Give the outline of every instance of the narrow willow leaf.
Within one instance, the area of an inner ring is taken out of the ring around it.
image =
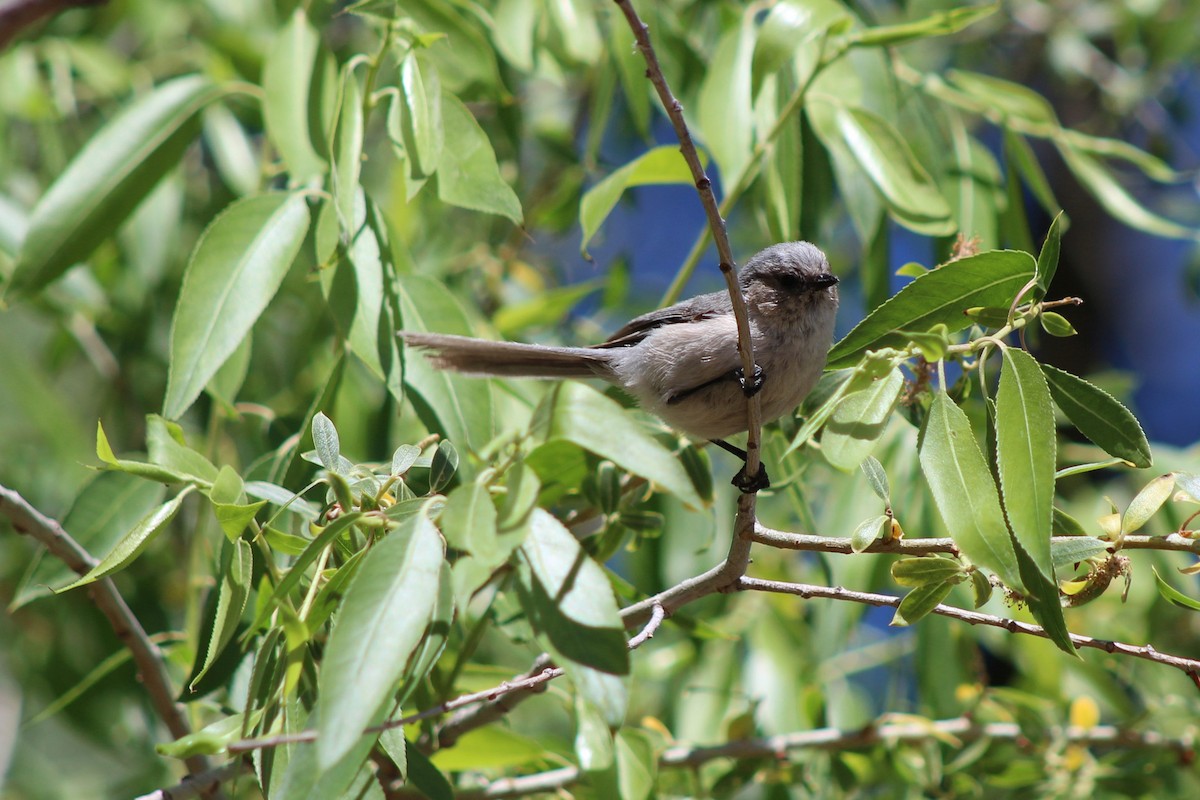
[[[633,421],[617,403],[589,387],[579,383],[567,382],[554,387],[537,409],[531,426],[545,443],[565,440],[613,462],[627,471],[660,485],[685,504],[701,509],[703,503],[683,467],[674,455]],[[543,481],[557,480],[562,476],[541,474]]]
[[[626,189],[636,186],[649,185],[690,184],[693,180],[690,170],[677,147],[661,146],[654,148],[618,169],[585,192],[580,202],[579,218],[583,233],[580,251],[587,255],[587,245],[613,209]]]
[[[220,719],[200,730],[168,743],[162,743],[155,746],[155,751],[160,755],[173,758],[184,759],[199,755],[217,755],[225,752],[229,744],[239,738],[242,727],[243,718],[241,714],[234,714]]]
[[[490,382],[435,369],[425,357],[410,350],[405,353],[404,382],[411,391],[409,396],[424,424],[430,429],[442,433],[446,439],[473,449],[479,449],[494,437],[496,423]],[[433,331],[471,336],[472,331],[465,313],[455,297],[438,281],[427,276],[407,275],[399,283],[399,295],[403,326],[406,330]]]
[[[340,516],[321,530],[318,536],[310,541],[265,601],[260,601],[258,614],[250,628],[251,632],[260,629],[283,600],[300,582],[309,566],[316,561],[322,551],[347,531],[362,518],[363,512],[355,511]]]
[[[449,547],[465,552],[489,562],[499,559],[492,567],[507,559],[508,552],[501,552],[497,538],[497,511],[486,486],[476,483],[471,483],[459,487],[450,493],[439,520],[440,527]]]
[[[923,584],[911,590],[901,601],[889,625],[899,627],[911,625],[933,611],[948,595],[952,589],[954,584],[947,582],[933,582]]]
[[[543,290],[528,300],[514,302],[496,310],[492,317],[492,323],[503,338],[514,338],[519,334],[529,328],[556,325],[568,316],[569,311],[584,298],[600,289],[602,285],[598,280]]]
[[[966,577],[966,573],[961,563],[953,559],[934,557],[903,558],[891,566],[892,577],[899,584],[903,586],[916,587],[931,583],[956,582]]]
[[[829,355],[829,368],[834,369],[853,365],[867,349],[903,346],[908,341],[902,331],[926,331],[938,324],[945,324],[950,334],[972,325],[972,319],[964,313],[967,309],[990,306],[1008,307],[1017,293],[1034,274],[1035,262],[1028,253],[1003,250],[986,252],[948,263],[914,280],[873,311],[832,348]]]
[[[328,416],[321,412],[313,417],[311,428],[315,450],[322,465],[330,472],[338,472],[340,467],[340,440],[335,426]]]
[[[1184,473],[1175,473],[1176,481],[1176,485],[1186,496],[1190,501],[1200,503],[1200,474]]]
[[[219,478],[219,472],[216,466],[202,454],[188,446],[180,426],[157,415],[149,414],[146,418],[148,460],[152,463],[187,476],[197,484],[213,484]]]
[[[950,207],[932,179],[917,159],[899,132],[884,118],[863,108],[839,106],[836,111],[837,124],[843,138],[861,168],[884,197],[889,207],[897,216],[898,221],[911,229],[930,235],[945,235],[952,232],[954,228]]]
[[[199,132],[199,113],[225,91],[201,76],[187,76],[168,81],[132,103],[99,130],[76,155],[36,204],[4,296],[11,302],[20,295],[37,292],[77,262],[87,257],[99,243],[111,236],[166,173],[178,165],[183,153]]]
[[[454,747],[441,749],[432,754],[431,761],[440,770],[447,773],[481,769],[505,769],[531,763],[544,757],[544,749],[537,741],[501,725],[490,725],[469,732],[455,741]]]
[[[189,486],[169,501],[161,505],[141,519],[113,548],[110,552],[86,574],[67,586],[60,589],[55,593],[64,592],[93,582],[109,575],[123,568],[133,561],[173,520],[184,500],[194,487]]]
[[[1062,207],[1055,197],[1050,183],[1027,140],[1019,134],[1007,129],[1004,133],[1004,157],[1010,169],[1018,175],[1046,213],[1057,215]],[[1013,178],[1013,187],[1019,191],[1019,182]],[[1019,244],[1012,245],[1020,249]]]
[[[1158,572],[1157,567],[1152,567],[1156,581],[1156,585],[1161,596],[1170,602],[1180,607],[1195,611],[1200,611],[1200,601],[1183,594],[1177,590],[1164,580]]]
[[[1046,580],[1054,582],[1055,576],[1050,549],[1055,488],[1056,430],[1049,389],[1036,360],[1026,352],[1012,347],[1002,348],[1002,369],[996,400],[996,455],[1001,491],[1009,525],[1017,541]]]
[[[1035,565],[1027,552],[1021,547],[1017,547],[1016,553],[1021,575],[1026,587],[1025,598],[1031,613],[1045,631],[1049,639],[1062,651],[1071,655],[1076,655],[1076,649],[1067,627],[1057,582],[1051,577],[1047,577],[1039,566]]]
[[[1121,185],[1109,169],[1098,160],[1062,142],[1057,140],[1058,151],[1075,177],[1093,196],[1106,211],[1117,219],[1139,230],[1161,236],[1173,238],[1200,240],[1200,230],[1186,226],[1155,213],[1149,209]]]
[[[582,692],[575,694],[575,708],[576,730],[574,741],[574,751],[579,760],[580,768],[586,772],[605,770],[611,767],[614,762],[614,744],[612,734],[604,716],[596,706],[585,698]]]
[[[873,456],[868,456],[862,462],[860,466],[873,492],[890,507],[891,503],[889,483],[886,472],[880,462]]]
[[[889,46],[912,41],[957,33],[976,22],[989,16],[997,10],[998,5],[981,5],[983,6],[957,8],[936,12],[922,19],[906,23],[865,28],[850,35],[848,39],[849,44],[857,46]]]
[[[335,133],[333,138],[331,158],[333,165],[331,172],[332,190],[345,241],[352,239],[357,233],[355,207],[356,199],[360,190],[359,181],[362,166],[364,129],[363,104],[360,88],[352,66],[348,65],[343,71],[341,101]]]
[[[205,141],[211,151],[216,171],[228,188],[239,197],[257,193],[262,180],[262,171],[255,148],[248,134],[236,117],[225,105],[217,103],[207,108],[203,116],[203,129]]]
[[[173,420],[184,413],[223,364],[233,354],[275,294],[300,249],[309,227],[309,214],[305,198],[302,194],[272,193],[238,200],[215,218],[199,240],[185,273],[171,328],[170,363],[163,415]]]
[[[459,457],[456,449],[450,440],[444,440],[439,442],[431,461],[430,472],[430,490],[435,493],[439,492],[448,485],[454,477],[459,465]]]
[[[702,138],[717,164],[722,180],[730,184],[739,177],[751,157],[754,141],[754,129],[752,125],[752,67],[756,36],[755,20],[758,10],[750,8],[744,12],[738,25],[725,33],[717,43],[700,89],[697,117]],[[729,124],[732,119],[739,120],[739,124]]]
[[[251,544],[241,538],[226,543],[214,622],[202,666],[188,684],[193,690],[212,667],[220,653],[232,639],[247,602],[251,588],[253,561]]]
[[[523,604],[534,626],[563,658],[610,674],[626,674],[630,668],[625,634],[612,588],[602,567],[590,558],[567,529],[548,512],[537,508],[532,516],[529,533],[520,549],[522,557],[521,584]]]
[[[1048,230],[1042,247],[1038,256],[1035,277],[1040,292],[1039,297],[1045,295],[1056,272],[1060,256],[1062,232],[1066,225],[1066,219],[1064,213],[1060,211],[1054,218]]]
[[[623,800],[649,800],[653,797],[658,771],[658,757],[653,743],[646,732],[633,728],[621,728],[614,737],[617,775],[617,796]]]
[[[114,472],[98,472],[79,492],[62,522],[62,526],[88,552],[109,552],[124,534],[161,501],[165,490],[162,485],[126,473]],[[45,555],[32,561],[15,592],[8,608],[12,612],[33,600],[50,595],[79,576],[59,559]]]
[[[400,64],[401,115],[399,122],[404,141],[411,178],[418,179],[429,177],[437,169],[441,158],[445,135],[442,112],[442,93],[436,68],[431,64],[423,68],[418,60],[416,53],[411,51]]]
[[[411,666],[396,696],[399,703],[403,705],[426,677],[444,651],[450,634],[455,612],[455,599],[452,570],[448,561],[443,560],[439,569],[438,594],[428,624],[426,632],[421,643],[411,660]]]
[[[960,70],[950,70],[947,76],[952,85],[965,92],[991,109],[1031,122],[1058,127],[1057,117],[1049,101],[1037,92],[1021,84],[984,74]]]
[[[326,770],[351,750],[373,718],[390,699],[407,670],[410,656],[418,649],[438,596],[438,586],[443,554],[442,538],[426,514],[419,514],[371,548],[346,593],[329,638],[318,682],[318,725],[317,762]]]
[[[166,484],[173,483],[184,483],[196,481],[199,485],[204,486],[203,482],[182,472],[153,464],[121,459],[117,459],[108,441],[103,429],[102,424],[98,422],[96,439],[97,443],[96,450],[98,458],[104,463],[106,468]]]
[[[277,34],[266,56],[263,66],[263,113],[267,135],[278,150],[295,184],[303,184],[327,171],[327,164],[321,153],[326,152],[314,139],[314,121],[318,129],[323,126],[320,116],[321,95],[333,69],[329,59],[321,48],[320,36],[308,19],[303,8],[297,8],[289,22]]]
[[[855,469],[870,454],[886,427],[904,384],[903,375],[899,369],[893,369],[887,376],[872,383],[869,387],[853,393],[843,399],[824,428],[821,440],[821,451],[830,464],[847,471]]]
[[[964,412],[943,392],[938,392],[932,401],[919,451],[921,465],[939,511],[951,536],[962,553],[975,564],[996,573],[1006,585],[1019,590],[1023,588],[1012,540],[1004,520],[995,484]]]
[[[1150,467],[1153,461],[1150,446],[1138,421],[1128,409],[1109,394],[1084,379],[1046,364],[1041,365],[1054,401],[1081,433],[1112,456],[1126,460],[1138,468]]]
[[[1054,312],[1042,312],[1038,317],[1040,325],[1044,331],[1050,335],[1057,337],[1067,337],[1076,335],[1077,331],[1065,317]]]
[[[1123,536],[1141,529],[1166,501],[1175,489],[1175,477],[1172,472],[1157,477],[1144,486],[1132,500],[1121,518],[1121,535]]]
[[[523,217],[520,202],[512,188],[501,177],[492,146],[485,133],[466,106],[453,94],[442,92],[442,111],[444,130],[444,143],[437,169],[438,195],[443,202],[472,210],[501,215],[520,225]]]

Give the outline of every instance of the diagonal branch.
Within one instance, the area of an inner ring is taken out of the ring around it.
[[[180,738],[192,732],[181,704],[176,703],[162,652],[150,638],[119,592],[111,579],[103,578],[90,585],[88,591],[98,609],[105,615],[118,639],[129,649],[157,714],[173,737]],[[18,533],[29,535],[46,546],[49,552],[78,574],[84,575],[98,562],[54,520],[43,515],[16,492],[0,485],[0,516],[6,517]],[[186,761],[188,767],[194,774],[209,770],[208,760],[202,756],[191,756]]]

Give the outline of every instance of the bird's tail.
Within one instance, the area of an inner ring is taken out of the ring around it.
[[[604,351],[585,348],[555,347],[541,345],[481,340],[462,336],[404,331],[397,333],[408,346],[427,350],[430,359],[437,367],[467,374],[487,376],[547,378],[557,379],[574,378],[612,377],[613,373],[610,365],[611,355]]]

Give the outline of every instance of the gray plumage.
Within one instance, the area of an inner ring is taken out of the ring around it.
[[[746,399],[740,383],[736,325],[727,291],[701,295],[635,318],[602,343],[591,347],[577,348],[490,341],[458,336],[404,331],[398,332],[408,346],[425,349],[437,367],[474,375],[560,379],[599,378],[623,387],[646,409],[678,429],[698,438],[717,439],[747,430]],[[764,422],[792,411],[810,391],[822,372],[831,342],[838,301],[837,282],[822,251],[808,242],[776,244],[757,253],[739,272],[738,278],[747,307],[755,359],[765,375],[760,397]]]

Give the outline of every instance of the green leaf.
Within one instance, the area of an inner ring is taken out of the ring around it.
[[[223,551],[223,563],[214,622],[203,663],[200,669],[188,684],[193,690],[215,662],[217,657],[232,639],[247,602],[252,586],[253,557],[251,543],[240,538],[225,544]]]
[[[98,458],[105,464],[107,468],[161,483],[185,483],[195,481],[195,476],[191,476],[175,470],[147,463],[121,459],[117,459],[108,441],[103,429],[102,424],[98,422],[96,439],[97,445],[96,449]]]
[[[1075,177],[1093,196],[1106,211],[1117,219],[1139,230],[1164,237],[1200,240],[1200,230],[1177,223],[1151,211],[1126,190],[1102,162],[1078,150],[1062,141],[1055,141],[1059,152]]]
[[[653,743],[645,732],[634,728],[621,728],[614,738],[617,774],[618,796],[621,800],[648,800],[653,796],[658,770],[658,760]]]
[[[498,724],[493,724],[469,732],[457,739],[453,747],[436,751],[429,759],[442,772],[456,772],[486,769],[501,769],[518,766],[540,760],[544,755],[543,747],[537,741],[512,731]]]
[[[446,91],[442,93],[442,111],[444,130],[444,143],[437,169],[438,195],[443,202],[472,210],[505,216],[518,226],[522,223],[523,214],[520,202],[513,190],[501,177],[492,146],[485,133],[461,100]]]
[[[970,561],[995,573],[1007,585],[1019,591],[1023,589],[1012,539],[1005,523],[994,481],[977,443],[966,415],[944,392],[937,392],[933,398],[919,450],[920,462],[938,509],[956,545]]]
[[[1024,137],[1011,130],[1005,130],[1004,135],[1004,158],[1020,177],[1046,213],[1057,215],[1062,207],[1055,198],[1053,190],[1032,148]],[[1014,188],[1017,188],[1019,197],[1019,181],[1013,180]]]
[[[218,720],[200,730],[171,742],[155,745],[157,754],[173,758],[184,759],[199,755],[216,755],[224,753],[230,743],[240,738],[243,720],[242,714],[234,714]]]
[[[1062,231],[1066,225],[1066,221],[1064,213],[1060,211],[1054,218],[1048,230],[1042,247],[1039,253],[1035,273],[1035,280],[1040,291],[1039,298],[1046,294],[1056,272],[1060,256]]]
[[[312,419],[311,427],[314,446],[318,457],[325,469],[331,472],[341,472],[340,440],[335,425],[329,417],[322,412],[318,412]]]
[[[222,104],[213,104],[206,109],[203,116],[203,130],[205,142],[211,151],[216,172],[229,189],[239,197],[257,193],[262,180],[262,169],[249,135],[232,112]]]
[[[1007,307],[1017,293],[1034,274],[1035,262],[1029,254],[1017,251],[1000,250],[986,252],[948,263],[914,280],[873,311],[830,350],[828,369],[850,366],[868,349],[904,346],[908,340],[903,331],[926,331],[938,324],[945,324],[950,334],[972,325],[972,319],[964,313],[967,309],[983,306]]]
[[[403,139],[411,178],[418,180],[428,177],[438,168],[442,153],[445,136],[442,109],[442,93],[436,68],[431,64],[423,71],[415,52],[410,51],[401,63],[399,70],[401,101],[399,105],[400,116],[398,122],[401,135]]]
[[[838,129],[859,166],[883,196],[890,210],[900,223],[912,230],[929,235],[948,235],[954,231],[951,209],[935,183],[913,153],[900,133],[884,118],[863,108],[838,106],[835,112]]]
[[[307,546],[291,566],[265,602],[260,602],[260,610],[249,630],[256,631],[262,627],[275,609],[299,582],[303,577],[308,566],[315,562],[322,551],[362,518],[364,512],[354,511],[340,516],[324,528]]]
[[[882,536],[889,520],[886,515],[879,515],[865,520],[857,526],[850,536],[851,550],[856,553],[863,552]]]
[[[1025,351],[1006,346],[1002,351],[1002,369],[996,400],[996,444],[998,473],[1005,511],[1013,535],[1045,579],[1053,583],[1055,576],[1050,550],[1055,489],[1056,429],[1048,386],[1036,360]]]
[[[1067,627],[1057,582],[1051,577],[1047,577],[1039,566],[1034,563],[1028,552],[1018,546],[1016,553],[1021,575],[1026,587],[1025,598],[1031,613],[1046,632],[1049,639],[1062,651],[1071,655],[1076,655],[1076,649]]]
[[[346,241],[353,239],[357,231],[355,208],[356,200],[360,190],[359,181],[362,165],[364,128],[363,103],[360,89],[352,64],[343,69],[341,84],[341,101],[331,151],[332,168],[331,173],[331,187],[339,219]]]
[[[420,644],[438,596],[438,586],[443,553],[442,538],[426,514],[418,514],[374,546],[363,561],[344,598],[329,639],[319,678],[317,761],[322,768],[328,769],[352,748],[383,705],[388,702],[407,669],[409,658]]]
[[[1051,543],[1051,550],[1053,563],[1056,570],[1064,569],[1073,565],[1108,553],[1112,543],[1091,536],[1070,536],[1054,538]]]
[[[1168,601],[1180,607],[1195,611],[1200,611],[1200,601],[1187,596],[1177,590],[1164,580],[1158,572],[1157,567],[1152,567],[1156,581],[1156,585],[1161,596]]]
[[[87,552],[109,552],[125,532],[163,500],[164,486],[121,472],[99,472],[80,490],[62,521],[62,526]],[[11,613],[33,600],[53,594],[53,590],[66,585],[79,576],[60,560],[43,551],[35,555],[14,594],[8,608]]]
[[[686,505],[701,508],[703,504],[686,472],[677,458],[631,419],[617,403],[589,387],[579,383],[565,382],[552,388],[535,412],[530,428],[547,444],[562,439],[609,460],[628,471],[660,485]],[[543,482],[560,476],[542,475]]]
[[[1146,468],[1152,465],[1151,449],[1138,421],[1128,409],[1113,397],[1084,379],[1046,364],[1041,365],[1054,401],[1083,435],[1110,454],[1127,461],[1137,468]]]
[[[547,289],[528,299],[508,304],[496,310],[492,317],[492,323],[503,338],[512,338],[531,327],[558,325],[567,317],[569,311],[585,297],[597,291],[602,286],[599,281],[594,280],[575,284]]]
[[[511,551],[500,547],[497,537],[497,511],[486,486],[476,483],[471,483],[459,487],[450,493],[439,519],[440,526],[448,545],[454,549],[463,551],[483,560],[494,567],[506,560]]]
[[[759,9],[746,8],[736,28],[731,27],[717,42],[700,88],[697,115],[698,125],[704,144],[716,162],[723,182],[731,186],[745,169],[753,150],[755,134],[752,124],[752,68],[756,35],[755,19]],[[738,124],[729,124],[736,119]]]
[[[654,185],[691,184],[693,180],[690,170],[677,147],[661,146],[652,149],[616,170],[584,193],[580,203],[579,219],[583,232],[581,251],[587,258],[587,245],[616,205],[625,190],[633,186]]]
[[[911,625],[933,611],[948,595],[952,589],[954,584],[950,582],[929,582],[921,585],[911,590],[901,601],[889,625],[899,627]]]
[[[1041,326],[1048,334],[1058,337],[1067,337],[1076,335],[1077,331],[1065,317],[1054,312],[1042,312],[1039,316],[1039,321]]]
[[[626,674],[629,670],[626,636],[612,588],[602,568],[585,553],[568,530],[548,512],[536,508],[532,517],[528,535],[520,548],[522,568],[520,572],[523,604],[535,629],[544,634],[554,649],[566,659],[610,674]]]
[[[186,269],[171,328],[171,355],[163,415],[174,420],[184,413],[225,361],[235,352],[279,287],[299,251],[308,230],[310,218],[305,198],[302,194],[272,193],[237,200],[218,215],[202,235]]]
[[[1168,473],[1155,478],[1142,488],[1130,503],[1121,518],[1121,536],[1132,533],[1142,528],[1170,497],[1175,487],[1175,477],[1173,473]]]
[[[930,583],[957,582],[966,577],[966,573],[961,563],[954,559],[944,558],[933,556],[902,559],[892,564],[891,573],[895,581],[902,586],[917,587]]]
[[[1045,97],[1021,84],[984,74],[960,70],[950,70],[946,75],[952,85],[971,96],[989,109],[1004,115],[1012,116],[1041,125],[1051,125],[1057,128],[1058,124],[1054,110]]]
[[[936,12],[922,19],[911,22],[892,25],[871,27],[852,33],[848,38],[848,43],[854,46],[890,46],[917,40],[953,34],[993,14],[998,9],[998,4],[971,7],[971,6]]]
[[[613,737],[604,716],[598,708],[586,698],[582,692],[576,692],[575,699],[576,732],[574,739],[574,750],[581,769],[590,772],[608,769],[612,766],[615,757]]]
[[[451,441],[444,440],[439,442],[431,461],[429,481],[431,492],[439,492],[451,482],[459,466],[459,456]]]
[[[187,445],[181,427],[157,415],[150,414],[146,417],[148,460],[152,463],[186,476],[192,481],[202,485],[215,483],[219,475],[217,467],[200,453]]]
[[[288,24],[279,30],[265,58],[262,75],[263,89],[263,111],[266,133],[279,152],[295,185],[302,185],[325,173],[328,165],[321,154],[326,149],[320,145],[327,122],[323,118],[325,94],[333,89],[333,66],[328,54],[322,48],[319,34],[311,24],[302,8],[297,8]]]
[[[866,477],[873,492],[890,507],[891,503],[889,483],[886,472],[880,462],[873,456],[867,456],[859,466]]]
[[[899,369],[893,369],[883,378],[876,380],[866,388],[848,395],[840,403],[827,424],[821,437],[821,451],[830,464],[847,471],[855,469],[873,450],[876,442],[883,432],[899,397],[904,381],[903,375]]]
[[[194,488],[189,486],[184,489],[177,495],[145,516],[114,546],[112,550],[83,576],[67,586],[55,592],[60,593],[88,584],[107,576],[123,568],[133,561],[172,521],[186,497]]]
[[[404,381],[411,391],[410,397],[424,424],[429,428],[443,434],[444,438],[471,449],[479,449],[494,437],[496,424],[490,381],[435,369],[424,356],[405,351]],[[471,336],[471,327],[458,301],[441,283],[430,277],[408,274],[399,281],[399,296],[403,326],[406,330],[439,332]]]
[[[224,92],[202,76],[186,76],[169,81],[133,102],[101,128],[75,156],[35,206],[5,294],[10,303],[22,295],[37,292],[80,260],[86,259],[99,243],[108,238],[169,171],[177,166],[186,148],[198,135],[200,111]]]

